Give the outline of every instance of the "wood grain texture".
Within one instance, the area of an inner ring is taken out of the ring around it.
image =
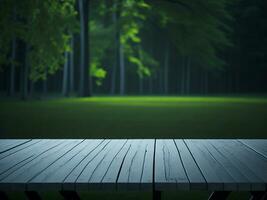
[[[4,191],[9,190],[109,190],[150,190],[154,188],[161,191],[170,190],[207,190],[230,191],[265,191],[267,183],[267,140],[255,140],[201,139],[121,139],[91,139],[86,140],[64,139],[44,139],[14,140],[5,139],[0,141],[0,190]]]

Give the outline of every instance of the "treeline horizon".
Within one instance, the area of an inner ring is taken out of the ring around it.
[[[267,93],[267,12],[267,2],[263,0],[215,0],[108,0],[20,0],[1,0],[0,5],[0,94],[25,99],[39,95],[46,96],[54,92],[65,96],[120,95],[202,95],[256,93]]]

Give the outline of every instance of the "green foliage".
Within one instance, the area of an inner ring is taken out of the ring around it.
[[[98,21],[92,20],[90,22],[90,38],[92,42],[91,41],[90,48],[91,58],[93,61],[93,62],[97,61],[98,62],[102,61],[105,55],[105,51],[110,48],[113,48],[113,40],[112,36],[113,36],[112,32],[114,31],[114,27],[113,25],[106,27]]]
[[[145,51],[143,49],[139,48],[139,55],[138,57],[130,56],[128,58],[129,62],[137,66],[137,73],[140,78],[148,77],[152,75],[152,70],[159,66],[159,63],[149,54]]]
[[[64,52],[71,50],[69,46],[70,37],[70,33],[77,31],[77,24],[75,18],[77,13],[74,8],[75,0],[57,1],[49,0],[47,1],[38,2],[33,9],[33,17],[28,20],[28,24],[29,28],[25,36],[26,42],[30,44],[32,51],[28,54],[30,62],[31,68],[31,79],[35,80],[42,79],[46,79],[47,73],[53,74],[62,67],[65,61],[64,58]]]
[[[128,59],[130,65],[137,67],[137,73],[141,76],[150,76],[151,72],[150,72],[149,68],[153,67],[156,61],[150,56],[142,50],[144,55],[142,60],[140,57],[140,53],[139,51],[141,42],[140,31],[142,28],[142,24],[146,19],[146,11],[150,9],[150,5],[143,0],[131,1],[133,0],[114,0],[112,4],[108,8],[108,2],[103,1],[99,1],[98,4],[94,4],[94,9],[92,17],[90,23],[90,38],[92,42],[90,46],[91,58],[91,75],[95,77],[96,69],[104,69],[100,66],[106,66],[107,64],[102,62],[109,60],[115,60],[116,58],[114,53],[109,54],[106,52],[116,52],[117,45],[115,41],[115,36],[118,32],[119,37],[119,41],[124,47],[124,53]],[[116,25],[113,22],[107,23],[105,16],[113,16],[114,14],[117,15]],[[96,81],[101,80],[107,76],[102,76],[104,77],[97,78]]]
[[[137,67],[137,72],[138,76],[142,78],[145,76],[151,76],[151,72],[150,68],[154,67],[156,62],[151,56],[142,49],[141,45],[141,41],[140,32],[144,23],[146,19],[147,11],[151,10],[151,6],[143,0],[132,1],[130,0],[121,1],[120,10],[121,8],[120,25],[120,43],[124,45],[125,52],[128,58],[129,63]]]
[[[158,18],[159,23],[165,34],[176,48],[179,55],[184,56],[189,56],[196,60],[199,66],[206,68],[210,68],[221,69],[224,63],[218,56],[218,50],[224,49],[232,45],[227,37],[226,31],[229,32],[230,28],[225,24],[232,19],[228,12],[226,10],[226,0],[208,0],[202,1],[186,0],[166,1],[156,0],[155,3],[151,3],[153,12],[159,11]]]
[[[15,61],[12,61],[12,60],[8,58],[8,55],[11,50],[11,46],[12,40],[16,37],[21,37],[24,29],[25,29],[25,27],[21,20],[17,20],[22,17],[22,11],[18,8],[23,7],[24,9],[28,8],[21,1],[9,0],[2,0],[0,3],[0,46],[1,44],[0,53],[0,71],[3,67],[3,65],[8,65]]]
[[[140,0],[134,1],[130,0],[120,1],[121,5],[117,7],[120,9],[120,23],[119,21],[120,27],[119,26],[120,32],[120,42],[125,45],[126,45],[132,42],[135,43],[140,43],[141,39],[139,35],[138,35],[142,25],[142,21],[146,20],[145,11],[151,7],[147,4],[146,4],[144,0]]]
[[[135,64],[138,68],[137,72],[139,76],[139,77],[143,77],[143,75],[149,76],[151,75],[149,69],[143,65],[142,61],[138,58],[137,57],[129,56],[128,58],[131,63]]]
[[[90,74],[91,76],[96,78],[96,84],[99,86],[103,85],[102,84],[103,79],[105,78],[107,74],[106,69],[105,71],[98,62],[91,62],[90,69]]]
[[[31,67],[30,77],[32,80],[45,79],[48,73],[52,74],[59,70],[64,62],[64,51],[70,51],[69,42],[70,38],[69,33],[77,31],[77,26],[76,17],[77,13],[74,8],[75,0],[66,0],[62,1],[48,0],[43,1],[33,0],[23,0],[19,1],[13,0],[6,0],[1,2],[6,6],[0,6],[0,11],[1,15],[0,26],[1,30],[0,39],[1,44],[5,44],[0,53],[0,64],[7,61],[6,57],[10,49],[12,38],[16,38],[26,43],[30,47],[30,51],[27,54],[27,58]]]
[[[95,78],[96,84],[97,86],[101,86],[103,81],[106,77],[107,73],[103,66],[103,62],[106,58],[106,51],[109,49],[115,50],[114,49],[113,45],[112,47],[113,42],[112,33],[114,30],[114,25],[107,26],[107,27],[100,23],[99,20],[95,20],[95,17],[94,19],[90,21],[90,40],[92,41],[90,45],[90,59],[91,57],[90,64],[90,75]]]
[[[230,31],[228,24],[232,20],[226,8],[228,0],[134,0],[99,0],[90,2],[91,6],[89,27],[90,31],[90,75],[96,79],[97,85],[101,85],[103,79],[107,77],[108,70],[111,66],[118,65],[117,57],[118,46],[117,41],[123,46],[126,62],[126,67],[135,67],[139,77],[143,78],[152,75],[162,61],[163,52],[159,54],[149,50],[155,47],[156,51],[164,51],[168,48],[171,56],[176,55],[171,51],[176,47],[177,57],[191,57],[193,65],[207,69],[221,70],[226,62],[218,56],[220,51],[232,45],[227,36]],[[0,36],[0,66],[7,65],[14,62],[7,57],[11,50],[11,42],[14,37],[30,46],[27,53],[27,58],[31,68],[29,77],[33,80],[46,79],[48,74],[53,74],[61,68],[65,62],[64,53],[72,50],[69,44],[72,34],[79,31],[79,27],[75,7],[75,0],[19,0],[1,0],[0,12]],[[259,8],[250,6],[242,11],[242,16],[246,19],[252,16],[256,18]],[[163,41],[155,41],[154,37],[149,38],[146,27],[154,27],[153,34],[158,35]],[[262,51],[253,51],[255,57],[265,57]],[[171,47],[166,47],[164,43],[169,43]],[[152,45],[153,41],[158,44]],[[126,70],[128,74],[131,70]],[[113,17],[116,17],[115,23]],[[15,64],[19,66],[20,62]],[[143,40],[148,37],[147,41]]]

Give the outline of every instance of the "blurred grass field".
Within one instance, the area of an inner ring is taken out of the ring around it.
[[[91,98],[63,98],[55,99],[22,101],[6,99],[0,100],[0,137],[3,138],[267,138],[267,98],[263,97],[93,97]],[[80,194],[83,199],[152,199],[151,192],[84,192]],[[209,196],[209,192],[186,192],[175,191],[163,193],[162,199],[205,199]],[[41,194],[45,199],[61,199],[59,193],[49,192]],[[248,199],[249,193],[232,193],[229,199]],[[11,193],[11,199],[23,199],[24,195],[21,193]]]
[[[92,98],[73,98],[42,100],[19,101],[15,100],[0,100],[0,130],[1,138],[267,138],[267,98],[253,97],[94,97]]]

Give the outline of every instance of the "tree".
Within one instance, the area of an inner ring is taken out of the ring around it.
[[[243,90],[241,85],[246,85],[255,91],[261,92],[262,84],[266,79],[267,53],[266,49],[267,45],[266,32],[267,34],[267,17],[266,13],[267,5],[266,1],[262,0],[249,1],[247,0],[235,0],[229,7],[235,19],[231,24],[234,30],[231,35],[232,40],[234,45],[227,49],[226,57],[227,57],[230,63],[228,70],[229,88],[230,92],[240,92]]]
[[[138,73],[139,77],[144,71],[146,72],[149,70],[145,66],[140,59],[140,52],[139,54],[140,46],[135,44],[141,43],[141,39],[139,33],[142,26],[142,21],[146,20],[145,12],[151,7],[142,0],[133,1],[129,0],[125,1],[121,1],[120,8],[119,6],[120,12],[120,16],[119,39],[120,37],[119,49],[120,83],[120,95],[124,95],[125,91],[126,79],[125,75],[126,71],[125,64],[126,60],[125,59],[125,54],[128,58],[129,62],[136,64]]]
[[[17,51],[18,47],[14,41],[19,41],[24,44],[25,50],[24,59],[17,60],[15,54],[16,50],[13,50],[13,55],[11,58],[11,71],[14,71],[14,64],[21,68],[20,72],[21,74],[21,94],[24,99],[27,95],[28,85],[27,85],[29,76],[32,81],[42,80],[46,80],[48,74],[52,74],[59,70],[64,62],[64,53],[68,47],[69,36],[65,32],[66,29],[71,30],[75,27],[74,19],[76,14],[74,8],[74,0],[58,1],[48,0],[44,1],[26,0],[16,1],[10,0],[12,1],[0,1],[5,5],[2,13],[1,11],[1,17],[0,26],[3,27],[0,37],[0,40],[6,40],[8,44],[13,39],[13,46]],[[8,61],[7,55],[10,53],[8,48],[1,52],[1,62],[5,62]],[[10,11],[14,9],[16,5],[16,19],[10,17]],[[14,76],[13,74],[10,79],[13,83]]]
[[[90,56],[89,49],[89,12],[90,0],[79,0],[80,23],[80,27],[81,51],[80,75],[79,92],[79,96],[83,97],[87,96],[91,96],[90,86],[88,85],[92,82],[88,79],[90,78],[89,73],[89,54]]]
[[[166,37],[170,38],[170,42],[176,47],[177,54],[182,56],[184,60],[183,65],[182,87],[186,87],[182,91],[190,92],[190,82],[191,67],[192,65],[201,67],[204,69],[218,69],[220,70],[224,63],[217,55],[220,50],[230,45],[230,43],[226,35],[226,31],[230,28],[226,25],[226,21],[231,19],[225,8],[226,4],[226,0],[211,1],[213,0],[201,1],[192,1],[174,0],[162,1],[158,0],[151,3],[154,13],[158,11],[159,21]]]

